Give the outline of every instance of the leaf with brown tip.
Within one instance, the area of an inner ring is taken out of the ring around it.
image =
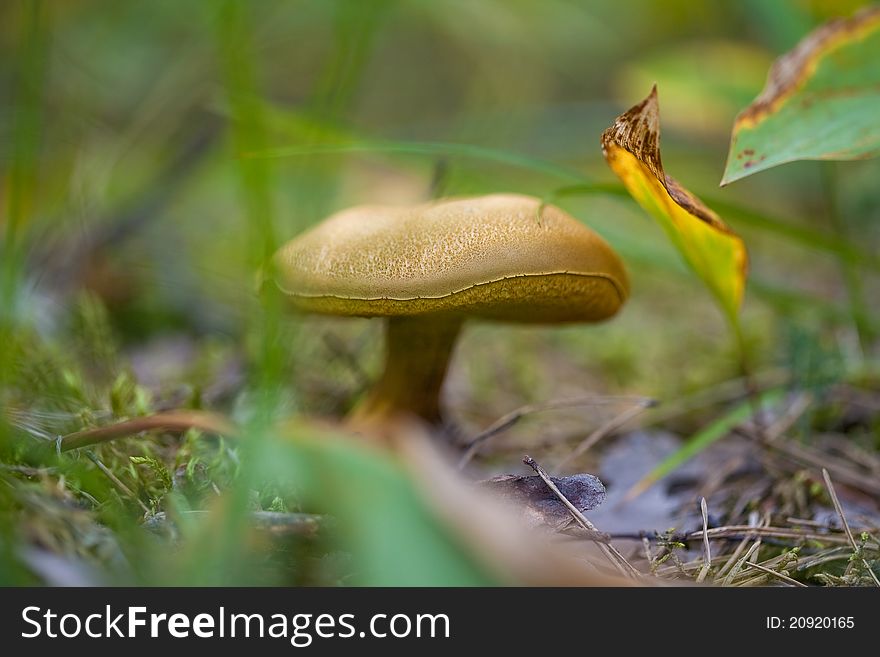
[[[604,131],[601,138],[603,153],[610,167],[623,182],[632,197],[657,220],[686,261],[705,283],[721,306],[729,320],[734,324],[743,298],[747,273],[747,253],[743,241],[715,213],[664,171],[661,160],[659,109],[656,84],[647,98],[617,118],[612,126]]]
[[[866,158],[880,154],[880,15],[880,6],[866,7],[849,18],[838,19],[825,24],[810,33],[792,50],[780,57],[771,68],[764,90],[737,118],[734,124],[727,164],[721,184],[725,185],[759,171],[796,160],[846,160]]]

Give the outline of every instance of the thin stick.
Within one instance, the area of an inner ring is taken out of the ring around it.
[[[796,397],[784,412],[781,417],[767,427],[765,433],[764,437],[767,443],[772,443],[777,440],[786,432],[790,429],[809,407],[812,401],[812,396],[808,393],[800,393]]]
[[[798,587],[807,587],[806,585],[788,576],[761,565],[753,562],[745,561],[744,565],[751,567],[778,578],[788,583]]]
[[[815,528],[822,529],[827,528],[827,523],[818,521],[793,517],[788,517],[784,520],[789,523],[793,525],[800,525]]]
[[[740,399],[742,398],[745,382],[741,376],[714,385],[700,391],[670,400],[663,400],[662,406],[642,422],[642,427],[654,426],[666,423],[689,412]],[[789,377],[787,371],[781,368],[757,373],[754,378],[758,381],[760,391],[783,385],[787,382]]]
[[[757,440],[760,444],[776,452],[781,456],[801,466],[813,467],[818,469],[827,468],[835,473],[836,479],[872,495],[880,495],[880,484],[878,484],[877,477],[869,474],[864,474],[852,469],[847,462],[824,453],[814,448],[794,442],[785,440],[763,441],[745,428],[741,427],[734,431],[748,438]]]
[[[716,572],[716,578],[723,577],[740,556],[747,545],[751,541],[756,537],[751,535],[742,539],[728,559],[720,569]],[[751,512],[748,524],[757,526],[759,523],[757,512]]]
[[[876,477],[871,475],[864,475],[854,470],[845,462],[824,453],[814,448],[789,441],[780,441],[778,445],[773,445],[780,450],[782,455],[797,463],[814,467],[826,467],[831,471],[835,472],[835,478],[872,495],[880,495],[880,486]]]
[[[702,496],[700,504],[703,523],[704,563],[696,579],[696,583],[702,583],[709,572],[711,565],[711,556],[710,545],[708,535],[708,515],[706,499]]]
[[[646,536],[642,536],[642,542],[645,553],[646,560],[649,565],[653,564],[654,559],[651,548],[651,544]]]
[[[850,316],[857,336],[862,359],[866,355],[874,336],[872,328],[861,275],[858,267],[839,254],[835,254],[847,293],[850,310]],[[826,215],[833,233],[845,239],[850,238],[852,232],[849,228],[847,219],[841,211],[838,169],[830,162],[826,162],[819,168],[824,189]]]
[[[609,420],[592,432],[566,456],[557,462],[553,469],[557,471],[572,460],[581,456],[594,446],[603,438],[621,427],[648,408],[656,406],[656,400],[646,398],[637,402],[635,406],[629,408]]]
[[[832,500],[833,505],[841,520],[844,530],[855,553],[859,553],[860,551],[845,516],[839,500],[827,469],[823,468],[822,471],[824,480]],[[880,582],[865,558],[861,558],[862,563],[872,578],[876,586],[880,587]]]
[[[730,319],[730,325],[735,335],[736,346],[739,358],[740,371],[743,377],[746,394],[752,411],[752,421],[757,435],[761,440],[766,440],[766,428],[764,424],[764,410],[758,386],[755,380],[746,343],[738,317],[734,314]]]
[[[117,489],[125,495],[137,502],[145,513],[149,513],[150,510],[131,489],[130,489],[104,464],[91,452],[87,452],[88,458],[104,473]]]
[[[845,536],[832,534],[823,534],[816,532],[806,532],[795,529],[783,528],[770,526],[760,527],[745,525],[734,525],[708,529],[709,538],[740,538],[757,536],[804,541],[810,540],[840,545],[850,543]],[[696,531],[685,535],[685,539],[689,541],[702,539],[703,531]]]
[[[645,403],[654,401],[641,397],[605,396],[590,396],[577,398],[554,400],[542,403],[525,405],[510,412],[501,417],[484,430],[464,444],[466,450],[459,461],[457,468],[461,469],[468,464],[486,441],[516,424],[525,416],[539,412],[584,406],[609,404],[624,401],[634,401],[638,403]]]
[[[744,564],[748,562],[752,555],[756,553],[760,548],[762,540],[758,539],[752,545],[746,553],[731,569],[722,582],[722,586],[727,586],[732,585],[733,581],[739,574]]]
[[[597,533],[597,528],[568,499],[557,487],[543,468],[531,457],[527,455],[523,459],[523,463],[531,467],[558,498],[568,509],[579,524],[587,531]],[[594,541],[613,565],[623,574],[638,579],[642,574],[631,565],[615,547],[609,543]]]
[[[60,451],[66,451],[109,441],[114,439],[133,435],[146,431],[160,430],[164,431],[183,432],[192,428],[200,429],[206,432],[230,436],[238,434],[238,430],[228,419],[221,415],[202,411],[185,410],[183,411],[173,411],[151,415],[96,428],[87,429],[66,435],[60,439]]]

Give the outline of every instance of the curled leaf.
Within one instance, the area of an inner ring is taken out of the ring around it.
[[[632,197],[658,221],[691,268],[699,275],[718,301],[729,319],[734,322],[743,298],[747,273],[747,253],[743,241],[722,221],[720,217],[663,170],[659,146],[660,136],[659,111],[656,84],[647,98],[617,118],[612,126],[604,131],[601,138],[603,153],[610,167],[623,182]]]
[[[764,90],[737,118],[734,124],[729,154],[722,185],[787,162],[806,159],[848,160],[870,157],[880,153],[880,12],[880,6],[870,6],[850,17],[829,22],[809,34],[793,49],[778,59],[771,68]]]

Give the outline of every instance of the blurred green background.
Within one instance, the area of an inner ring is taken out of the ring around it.
[[[816,25],[857,8],[860,2],[806,0],[715,2],[624,0],[284,0],[134,3],[105,0],[4,2],[0,11],[0,226],[3,235],[0,325],[1,478],[0,583],[46,582],[40,559],[56,556],[86,580],[149,583],[481,582],[486,574],[453,569],[426,577],[414,561],[410,579],[381,571],[389,545],[375,545],[375,559],[352,566],[345,550],[292,539],[269,551],[241,535],[246,510],[312,511],[330,485],[272,470],[273,459],[309,470],[312,456],[275,445],[270,436],[272,419],[298,414],[340,418],[356,401],[380,367],[380,326],[373,321],[292,317],[255,296],[256,271],[273,248],[340,208],[363,203],[411,203],[439,196],[511,191],[549,198],[600,233],[622,254],[631,273],[633,296],[619,317],[601,326],[550,328],[473,324],[463,335],[446,387],[447,408],[468,435],[520,405],[579,395],[645,395],[670,403],[740,377],[740,356],[713,301],[652,222],[619,189],[598,148],[601,130],[659,83],[665,169],[714,207],[749,244],[752,270],[742,319],[752,368],[760,377],[782,371],[791,383],[811,389],[846,380],[876,391],[880,204],[878,161],[790,164],[719,190],[732,120],[761,90],[770,63]],[[170,408],[218,409],[250,427],[256,447],[240,447],[193,432],[107,444],[86,455],[55,457],[38,450],[59,434]],[[490,472],[515,470],[523,446],[548,450],[609,412],[595,407],[515,427],[504,449],[479,461]],[[163,543],[139,529],[144,513],[216,507],[215,496],[225,505],[212,526]],[[677,417],[668,427],[687,436],[716,410]],[[609,193],[553,196],[559,188],[586,183],[611,184]],[[129,498],[97,467],[98,460],[134,493]],[[876,420],[861,432],[876,449]],[[350,540],[373,540],[367,529]]]

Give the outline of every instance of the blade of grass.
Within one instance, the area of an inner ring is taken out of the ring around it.
[[[30,218],[34,193],[36,188],[43,117],[43,92],[47,69],[47,54],[49,42],[43,3],[35,0],[27,3],[19,3],[9,14],[20,12],[22,16],[18,52],[11,58],[15,79],[12,105],[11,160],[6,192],[5,234],[0,245],[0,391],[11,371],[15,345],[13,333],[17,319],[21,282],[26,250],[21,243],[21,234]]]
[[[650,472],[627,491],[624,497],[624,502],[628,502],[639,496],[658,481],[704,450],[717,441],[730,433],[733,429],[750,419],[753,415],[754,401],[746,400],[696,433],[681,447],[665,459]],[[760,405],[764,408],[779,401],[785,392],[777,388],[759,394],[756,399]]]
[[[254,556],[248,549],[247,541],[249,521],[250,490],[258,488],[263,474],[257,464],[271,442],[272,423],[278,407],[285,361],[280,333],[280,304],[270,297],[264,307],[249,315],[248,333],[254,338],[253,371],[253,406],[243,432],[248,437],[238,448],[242,465],[240,473],[229,494],[219,498],[208,522],[194,529],[183,545],[176,575],[183,583],[206,585],[234,585],[253,580]],[[238,0],[226,0],[216,7],[215,22],[216,51],[231,112],[238,120],[229,124],[230,135],[236,152],[264,147],[267,140],[259,99],[259,86],[252,45],[251,4]],[[235,161],[244,209],[248,264],[256,269],[266,263],[277,246],[272,197],[272,172],[268,162],[239,160]]]
[[[43,119],[43,90],[47,67],[48,35],[42,2],[35,0],[33,2],[21,3],[18,9],[23,15],[20,48],[17,58],[19,65],[14,68],[16,75],[12,122],[12,158],[7,203],[6,240],[7,248],[14,244],[16,237],[27,221],[35,188]]]
[[[311,104],[311,111],[318,116],[339,119],[341,111],[350,104],[352,98],[357,89],[357,84],[368,61],[375,35],[383,19],[391,4],[391,0],[374,0],[370,2],[344,2],[337,5],[334,12],[334,39],[331,54],[325,63],[318,80]]]
[[[870,323],[870,315],[865,296],[865,292],[861,276],[854,264],[838,254],[838,261],[841,274],[847,292],[852,322],[856,330],[863,354],[869,351],[874,338]],[[824,190],[827,220],[833,232],[845,239],[850,232],[847,219],[842,212],[838,191],[839,187],[837,172],[833,162],[825,162],[820,165]]]
[[[14,320],[19,280],[24,261],[24,250],[19,242],[21,233],[29,221],[36,182],[43,118],[43,90],[46,74],[46,63],[49,44],[42,2],[19,3],[9,13],[20,14],[21,26],[17,53],[13,56],[14,88],[12,104],[11,152],[6,199],[5,232],[0,250],[0,346],[4,355],[9,342],[6,334]],[[6,371],[5,356],[0,362],[0,373]]]
[[[407,142],[376,140],[356,140],[347,142],[306,146],[289,146],[242,152],[243,159],[282,158],[324,154],[378,153],[471,158],[521,168],[552,177],[572,181],[581,181],[585,178],[578,170],[558,165],[552,162],[508,151],[464,143],[434,142]]]
[[[553,190],[546,196],[545,203],[552,203],[561,198],[596,194],[630,198],[622,184],[585,181],[585,177],[578,169],[562,166],[550,161],[513,152],[470,144],[443,142],[406,142],[386,140],[354,139],[345,141],[301,146],[279,147],[241,153],[244,158],[279,158],[356,153],[377,153],[470,158],[498,163],[531,171],[573,183]],[[704,201],[725,217],[736,219],[741,224],[782,237],[792,243],[808,248],[834,254],[848,261],[880,271],[880,257],[866,251],[849,241],[833,234],[800,226],[769,216],[761,211],[720,198],[703,196]]]

